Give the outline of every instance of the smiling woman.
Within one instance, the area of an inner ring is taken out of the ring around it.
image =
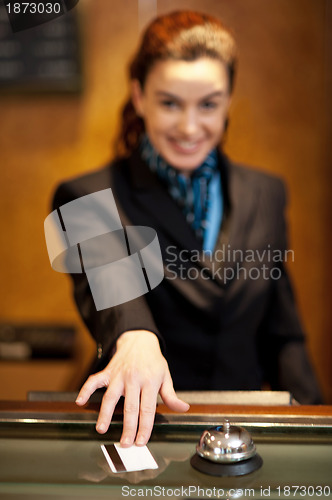
[[[146,117],[142,120],[142,109],[137,109],[141,97],[145,95],[147,79],[153,80],[161,88],[153,88],[157,98],[167,106],[171,107],[182,104],[181,97],[188,98],[188,88],[186,84],[190,83],[190,91],[201,93],[204,89],[202,85],[211,85],[210,89],[206,87],[207,94],[196,96],[203,100],[199,103],[201,107],[213,108],[215,104],[211,102],[209,92],[222,92],[218,100],[225,101],[225,113],[227,111],[234,85],[237,58],[235,41],[219,20],[209,15],[186,11],[179,11],[174,15],[162,16],[154,20],[144,34],[140,45],[130,65],[129,72],[129,77],[132,84],[132,96],[124,106],[121,132],[116,144],[117,151],[121,153],[132,152],[138,145],[142,131],[147,127]],[[175,86],[174,91],[180,91],[179,95],[173,95],[168,85],[170,78],[175,85],[182,85],[180,89]],[[155,71],[155,66],[159,66],[158,75],[153,78]],[[172,62],[172,64],[162,65],[161,62]],[[159,77],[163,80],[156,82]],[[217,139],[221,141],[221,134]],[[207,97],[209,102],[204,102]]]
[[[267,384],[273,389],[290,391],[300,403],[317,403],[322,399],[306,351],[304,334],[298,316],[284,257],[276,261],[268,256],[287,255],[286,227],[284,218],[285,190],[281,179],[233,163],[223,153],[222,144],[233,87],[236,62],[235,42],[219,21],[210,16],[189,11],[179,11],[157,18],[148,26],[130,67],[131,96],[123,109],[116,159],[107,167],[59,185],[54,198],[54,209],[94,192],[112,188],[122,225],[151,226],[159,237],[166,279],[144,296],[108,309],[96,310],[85,274],[73,274],[75,300],[85,322],[98,343],[98,358],[94,370],[80,391],[77,403],[83,406],[97,388],[106,388],[97,424],[99,433],[106,433],[119,397],[124,396],[124,423],[121,445],[146,444],[152,430],[158,393],[171,409],[184,412],[189,406],[177,397],[175,390],[259,390]],[[185,272],[168,280],[167,258],[171,249],[175,261]],[[248,251],[258,259],[266,272],[257,276],[255,259],[247,259]],[[89,222],[82,216],[79,225],[83,226]],[[200,255],[195,261],[188,259],[188,255]],[[228,254],[224,261],[217,260],[221,254]],[[189,268],[191,279],[186,278]]]
[[[202,163],[211,150],[219,144],[224,131],[230,100],[228,71],[225,64],[220,61],[209,58],[201,58],[192,62],[182,61],[161,61],[155,64],[148,76],[143,89],[137,79],[132,82],[132,92],[133,100],[137,114],[144,120],[146,131],[150,139],[160,154],[167,162],[181,171],[189,173]]]

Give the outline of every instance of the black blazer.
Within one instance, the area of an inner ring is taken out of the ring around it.
[[[223,191],[224,215],[214,260],[202,257],[202,247],[181,211],[162,184],[140,157],[136,152],[130,158],[118,160],[102,169],[65,182],[57,188],[53,203],[53,209],[87,194],[111,187],[114,195],[123,225],[143,225],[153,227],[158,235],[164,261],[165,277],[157,287],[144,296],[121,305],[97,312],[84,274],[72,275],[75,299],[80,313],[98,346],[98,358],[95,371],[101,369],[109,360],[116,340],[124,331],[142,329],[150,330],[158,335],[177,390],[259,390],[265,382],[273,389],[290,391],[300,403],[320,403],[320,393],[307,356],[303,331],[298,317],[291,285],[282,257],[292,258],[292,254],[287,252],[286,229],[284,220],[285,190],[281,180],[270,175],[234,164],[221,154],[219,160]]]

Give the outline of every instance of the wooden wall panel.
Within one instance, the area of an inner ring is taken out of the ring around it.
[[[295,253],[295,262],[290,265],[300,309],[308,335],[308,345],[328,402],[332,402],[332,365],[330,264],[328,260],[331,246],[330,225],[331,202],[329,192],[331,183],[329,130],[331,123],[328,110],[331,103],[328,90],[331,77],[330,25],[331,11],[326,0],[217,0],[159,0],[157,4],[160,13],[179,8],[192,8],[218,15],[233,31],[239,44],[240,64],[231,113],[231,121],[226,148],[230,157],[282,176],[287,182],[289,194],[289,227],[290,245]],[[0,156],[1,160],[0,209],[2,235],[1,260],[0,318],[9,321],[74,321],[82,328],[71,299],[69,279],[51,270],[44,242],[43,221],[48,213],[51,194],[57,182],[103,164],[110,158],[119,108],[127,92],[125,68],[138,36],[138,7],[135,1],[83,0],[77,8],[80,14],[84,71],[84,90],[82,95],[71,97],[51,96],[0,96]]]

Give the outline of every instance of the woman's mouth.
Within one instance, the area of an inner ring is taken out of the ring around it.
[[[184,140],[170,139],[170,141],[174,149],[180,153],[189,154],[195,153],[200,147],[202,142],[202,140]]]

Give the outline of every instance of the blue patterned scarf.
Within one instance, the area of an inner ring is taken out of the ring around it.
[[[216,150],[212,150],[201,166],[194,170],[190,177],[182,174],[176,169],[169,165],[165,161],[152,146],[146,134],[141,141],[141,151],[142,157],[147,163],[151,171],[155,172],[162,181],[167,187],[169,193],[182,209],[187,221],[191,226],[198,238],[203,240],[207,225],[207,216],[211,203],[209,189],[209,184],[217,170],[218,163]]]

